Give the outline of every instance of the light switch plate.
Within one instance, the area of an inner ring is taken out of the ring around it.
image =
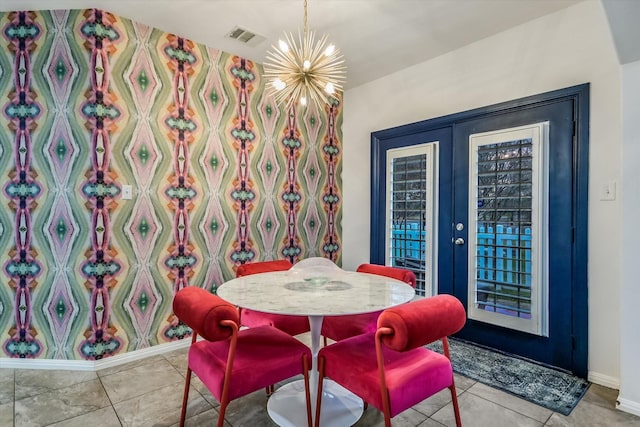
[[[133,199],[132,198],[132,185],[122,185],[122,199],[127,200]]]

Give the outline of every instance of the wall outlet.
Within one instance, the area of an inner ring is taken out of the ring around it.
[[[602,184],[601,189],[600,200],[603,201],[614,201],[616,198],[616,183],[615,181],[611,181]]]
[[[124,200],[128,200],[132,199],[132,185],[122,185],[122,199]]]

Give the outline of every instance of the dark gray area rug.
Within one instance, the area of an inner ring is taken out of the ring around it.
[[[497,388],[564,415],[569,415],[588,389],[590,382],[566,372],[538,364],[522,358],[471,344],[461,340],[449,339],[451,358],[454,371],[462,375],[492,387]],[[442,353],[442,345],[440,340],[426,346],[432,350]]]

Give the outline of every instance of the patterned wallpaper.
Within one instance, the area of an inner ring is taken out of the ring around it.
[[[173,294],[186,285],[214,288],[233,276],[236,265],[251,260],[286,258],[293,261],[320,255],[341,263],[341,105],[283,111],[265,92],[261,65],[97,9],[0,13],[0,266],[0,357],[95,360],[184,338],[189,333],[170,311]],[[123,200],[123,185],[133,185],[133,199]]]

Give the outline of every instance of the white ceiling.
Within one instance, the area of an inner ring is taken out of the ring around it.
[[[618,55],[620,64],[625,64],[640,60],[640,25],[637,24],[640,19],[640,1],[636,0],[603,0],[603,5],[609,21],[610,27]]]
[[[343,52],[348,69],[346,89],[351,88],[376,79],[401,69],[427,60],[526,22],[575,4],[583,0],[308,0],[308,26],[319,35],[325,34]],[[265,53],[285,31],[297,33],[303,23],[303,0],[0,0],[0,11],[50,9],[77,9],[97,7],[134,20],[258,62],[264,62]],[[236,25],[264,36],[267,40],[254,47],[224,37]]]

